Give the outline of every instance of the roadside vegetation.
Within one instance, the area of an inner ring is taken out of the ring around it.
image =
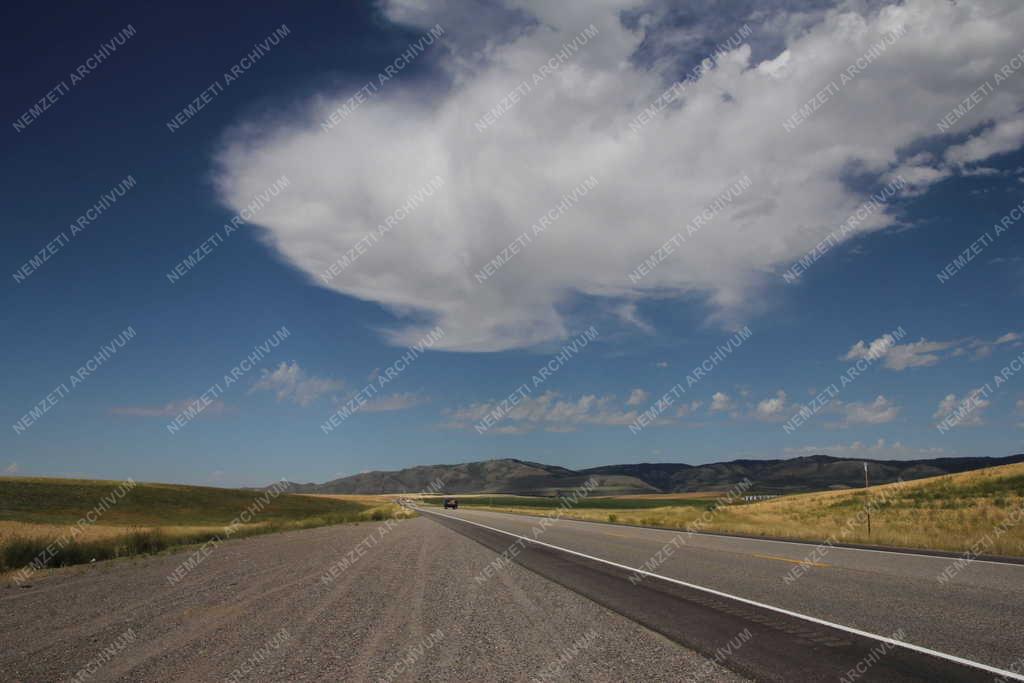
[[[359,496],[312,496],[264,491],[147,483],[124,486],[124,482],[112,481],[0,477],[0,573],[16,571],[44,557],[46,569],[162,551],[173,547],[206,542],[218,538],[234,538],[338,524],[391,519],[412,514],[383,497]],[[241,516],[248,509],[253,514]]]
[[[713,531],[824,542],[850,543],[1014,556],[1024,556],[1024,462],[957,474],[859,489],[792,495],[761,502],[717,505],[714,499],[692,499],[690,504],[679,504],[678,499],[662,501],[659,505],[639,507],[637,498],[609,498],[589,500],[561,514],[567,518],[679,529],[695,525],[695,530]],[[515,497],[493,497],[494,505],[488,504],[488,496],[458,497],[460,505],[540,515],[559,504],[556,498],[543,503],[517,501]],[[658,496],[644,496],[642,502],[658,502]],[[865,509],[870,511],[871,533],[867,528]]]

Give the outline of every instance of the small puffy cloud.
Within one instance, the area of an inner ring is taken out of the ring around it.
[[[691,416],[699,410],[704,402],[695,400],[689,403],[682,403],[677,409],[675,415],[680,418]]]
[[[894,404],[883,395],[879,395],[871,402],[855,402],[843,403],[837,402],[837,408],[843,415],[843,426],[854,424],[881,424],[890,422],[896,418],[900,411],[900,407]]]
[[[987,392],[985,387],[980,387],[966,393],[961,399],[954,394],[949,394],[940,401],[936,410],[932,417],[939,423],[950,421],[950,427],[959,426],[979,426],[984,424],[982,412],[989,407],[991,402],[986,398]]]
[[[205,403],[200,399],[191,398],[170,402],[162,406],[122,406],[111,408],[109,412],[114,415],[141,417],[175,417],[191,406],[200,406]],[[226,410],[226,404],[220,399],[215,399],[207,404],[199,414],[208,416],[223,414]]]
[[[957,406],[959,402],[958,401],[956,395],[951,393],[947,395],[940,401],[936,410],[932,417],[935,419],[940,419],[951,413]]]
[[[780,389],[774,397],[765,399],[759,402],[756,407],[756,415],[759,419],[770,420],[781,418],[783,412],[786,408],[787,397],[786,392]]]
[[[669,363],[666,361],[660,361],[655,364],[656,367],[661,368],[665,368],[669,367]]]
[[[294,360],[291,364],[283,362],[273,370],[263,370],[259,379],[250,389],[250,393],[261,391],[269,391],[274,392],[278,401],[289,401],[301,406],[309,405],[322,395],[340,390],[344,385],[342,381],[316,377],[308,375]]]
[[[709,409],[712,412],[718,412],[727,411],[733,408],[733,402],[730,396],[723,392],[716,392],[712,397],[712,401]]]
[[[19,471],[19,467],[17,462],[12,462],[3,470],[7,474],[15,474]]]
[[[648,393],[642,389],[637,388],[632,390],[626,402],[626,405],[631,406],[637,406],[646,403],[648,399]]]

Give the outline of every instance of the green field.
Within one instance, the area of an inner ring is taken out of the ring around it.
[[[405,511],[386,500],[363,497],[321,497],[262,491],[151,483],[135,484],[113,481],[2,477],[0,481],[0,572],[19,570],[59,544],[58,551],[46,560],[47,568],[153,552],[185,544],[343,523],[380,520],[406,515]]]
[[[165,484],[139,483],[102,514],[103,525],[156,526],[178,525],[185,526],[228,524],[260,496],[263,491]],[[122,482],[91,480],[17,478],[0,478],[0,520],[53,524],[73,524],[119,486]],[[365,510],[365,506],[353,502],[283,493],[270,500],[259,514],[260,521],[268,522],[293,520],[323,515],[356,514]]]

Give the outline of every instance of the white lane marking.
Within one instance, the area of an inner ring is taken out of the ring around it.
[[[614,524],[567,518],[560,518],[555,522],[568,522],[595,525],[605,527],[614,527],[656,532],[677,534],[684,533],[697,536],[706,536],[737,541],[749,541],[795,545],[806,547],[817,547],[827,545],[810,541],[799,542],[749,536],[718,534],[712,532],[690,531],[683,529],[662,529],[650,527],[622,524]],[[964,558],[962,554],[947,556],[902,551],[852,547],[840,545],[826,546],[835,551],[845,551],[868,552],[899,555],[905,557],[941,560],[951,562]],[[991,560],[973,559],[970,564],[982,563],[1008,567],[1024,568],[1024,564]],[[507,515],[515,517],[528,519],[537,516],[485,510],[466,510],[475,513],[484,512],[497,515]]]
[[[702,586],[665,576],[551,544],[448,514],[425,510],[416,506],[415,510],[467,523],[529,542],[605,564],[721,597],[734,600],[757,607],[882,642],[982,670],[1015,680],[1024,681],[1024,675],[1019,674],[939,651],[813,617]]]

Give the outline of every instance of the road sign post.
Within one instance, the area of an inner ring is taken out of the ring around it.
[[[871,521],[870,516],[871,512],[870,507],[870,500],[866,504],[865,508],[867,515],[867,520],[869,538],[871,535]],[[869,487],[868,470],[868,466],[867,462],[863,462],[864,470],[864,474],[865,486],[867,497],[871,495],[866,491]]]

